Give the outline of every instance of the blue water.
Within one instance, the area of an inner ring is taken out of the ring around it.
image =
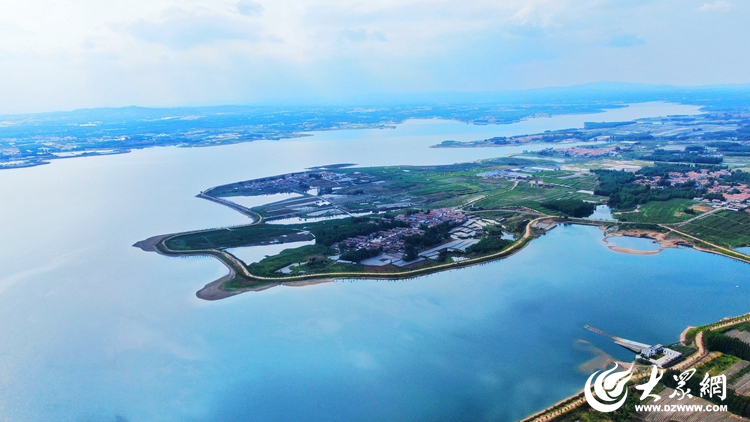
[[[170,258],[132,248],[132,243],[156,234],[245,223],[247,218],[232,210],[193,196],[214,185],[282,173],[330,163],[397,164],[411,157],[391,147],[373,155],[384,136],[408,142],[417,159],[443,163],[462,158],[506,154],[507,149],[439,150],[426,147],[460,133],[461,123],[428,122],[427,134],[417,135],[420,122],[409,122],[405,130],[351,131],[280,142],[261,142],[202,149],[156,148],[115,156],[60,160],[46,166],[0,172],[0,237],[3,241],[0,271],[0,421],[131,421],[254,421],[445,420],[504,421],[517,419],[581,389],[587,375],[576,368],[595,356],[576,342],[582,338],[623,360],[632,354],[581,328],[586,323],[618,336],[649,343],[672,343],[683,328],[750,311],[750,282],[745,265],[720,256],[673,248],[648,257],[609,251],[598,228],[577,226],[558,227],[507,260],[399,282],[343,281],[304,287],[278,287],[217,302],[199,301],[194,293],[206,283],[224,275],[227,270],[213,258]],[[668,105],[660,110],[672,114],[694,109]],[[601,116],[581,116],[579,121],[602,121]]]
[[[597,220],[604,220],[617,221],[612,215],[610,207],[607,205],[597,205],[594,211],[591,215],[586,218]]]
[[[243,261],[245,264],[249,264],[261,261],[263,259],[267,256],[273,256],[278,254],[284,250],[309,245],[315,244],[314,239],[309,241],[289,242],[289,243],[265,245],[245,247],[231,248],[227,249],[227,251]]]
[[[657,250],[662,246],[650,239],[625,236],[612,236],[607,239],[607,244],[618,247],[646,251]]]
[[[228,197],[225,199],[248,208],[256,207],[288,199],[302,197],[302,194],[288,193],[280,193],[276,194],[251,196],[240,196]]]
[[[576,339],[585,339],[624,360],[633,356],[581,328],[587,323],[617,335],[649,343],[673,343],[687,322],[700,323],[749,310],[750,280],[743,264],[690,250],[669,250],[650,257],[613,253],[600,245],[601,232],[595,227],[569,226],[553,230],[513,259],[403,282],[340,282],[307,289],[284,289],[266,297],[259,295],[246,299],[245,317],[255,322],[238,330],[239,343],[235,347],[248,353],[261,353],[264,357],[237,364],[241,373],[254,379],[229,386],[226,399],[212,415],[211,420],[227,421],[238,420],[513,420],[581,387],[587,376],[575,367],[593,356],[574,347]],[[277,306],[289,310],[294,316],[274,323]],[[664,317],[655,319],[649,310],[656,310]],[[240,391],[244,400],[237,401],[233,392]]]

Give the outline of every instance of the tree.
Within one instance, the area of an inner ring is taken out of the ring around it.
[[[409,244],[408,243],[405,247],[405,252],[402,259],[407,262],[410,261],[414,260],[418,258],[418,253],[416,249],[413,245]]]

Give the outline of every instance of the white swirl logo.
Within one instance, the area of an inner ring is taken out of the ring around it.
[[[632,366],[629,370],[620,372],[614,372],[618,366],[616,362],[613,368],[599,374],[594,382],[594,389],[596,397],[591,393],[591,384],[592,380],[600,371],[593,373],[587,380],[584,391],[587,402],[592,408],[601,412],[611,412],[620,408],[624,403],[627,397],[627,390],[625,390],[625,386],[632,376]],[[622,396],[619,401],[615,402],[619,396]]]

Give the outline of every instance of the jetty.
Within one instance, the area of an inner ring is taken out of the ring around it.
[[[660,344],[654,345],[650,345],[627,339],[610,335],[596,328],[587,325],[583,327],[590,331],[608,338],[618,345],[637,354],[635,358],[647,361],[660,368],[665,368],[683,359],[683,355],[679,352],[665,347]]]

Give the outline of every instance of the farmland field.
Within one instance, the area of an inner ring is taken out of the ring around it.
[[[689,223],[681,227],[680,230],[692,235],[721,246],[732,247],[731,248],[750,245],[750,214],[744,211],[731,211],[725,210],[704,218]]]
[[[656,223],[674,223],[687,220],[696,216],[698,214],[688,214],[683,211],[695,204],[695,201],[688,199],[677,198],[666,201],[654,201],[641,205],[639,212],[634,212],[616,213],[615,216],[621,221]]]

